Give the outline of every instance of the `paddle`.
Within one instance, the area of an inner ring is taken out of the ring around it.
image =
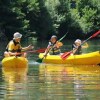
[[[44,48],[42,49],[35,50],[25,51],[27,53],[44,53],[46,49],[47,48]]]
[[[65,53],[61,55],[61,58],[64,60],[68,58],[75,49],[68,52],[65,52]],[[81,45],[82,45],[90,39],[93,38],[99,34],[100,34],[100,30],[98,31],[91,36],[81,43]]]
[[[44,57],[43,55],[43,58],[37,60],[36,62],[42,63],[43,59],[46,57],[49,52],[49,51],[55,46],[51,47],[48,51]],[[65,36],[69,33],[67,32],[63,37],[58,40],[59,42],[65,38]]]
[[[43,49],[33,50],[28,51],[30,50],[24,51],[23,51],[20,53],[16,53],[16,56],[24,53],[41,53],[45,52],[46,48],[41,48]]]

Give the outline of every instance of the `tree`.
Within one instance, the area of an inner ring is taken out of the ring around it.
[[[87,0],[89,1],[85,0],[84,1],[82,0],[78,0],[77,3],[77,9],[80,15],[79,14],[80,18],[78,22],[81,28],[84,33],[87,33],[91,31],[95,30],[99,28],[98,25],[98,23],[99,19],[98,21],[99,17],[100,19],[98,11],[100,10],[99,6],[94,5],[96,4],[100,4],[98,1],[99,0]]]
[[[2,0],[0,3],[0,9],[1,7],[0,16],[1,14],[0,19],[0,26],[2,30],[4,30],[5,33],[8,38],[10,39],[13,33],[17,31],[22,32],[23,32],[28,28],[29,24],[28,25],[29,21],[26,19],[25,18],[26,15],[22,12],[22,4],[27,0],[19,0],[15,1],[7,0]]]
[[[100,27],[100,21],[99,23],[100,17],[100,1],[98,0],[57,0],[14,0],[1,0],[0,3],[0,33],[5,33],[5,34],[9,39],[11,38],[13,33],[17,31],[21,32],[23,35],[24,36],[36,36],[39,38],[48,38],[53,34],[55,34],[61,36],[67,32],[68,30],[70,34],[70,36],[79,37],[78,36],[90,33],[90,32],[98,30]],[[70,37],[72,38],[74,37]],[[31,33],[33,34],[30,34]]]

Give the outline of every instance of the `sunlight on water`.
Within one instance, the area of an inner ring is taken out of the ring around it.
[[[17,69],[10,69],[10,70],[2,68],[3,73],[1,82],[0,87],[0,100],[99,100],[100,98],[100,67],[98,66],[90,66],[84,65],[86,66],[80,65],[81,66],[73,65],[75,66],[70,65],[66,65],[48,64],[33,64],[35,65],[29,64],[29,68]]]
[[[5,68],[7,67],[2,67],[2,79],[3,79],[2,83],[4,87],[3,88],[1,84],[0,86],[1,86],[3,91],[2,94],[2,98],[5,100],[19,100],[17,99],[21,100],[21,98],[24,98],[22,100],[26,100],[25,96],[26,98],[26,93],[22,91],[26,91],[26,84],[25,86],[26,82],[27,76],[28,67],[20,68],[22,67],[17,68],[13,67]]]
[[[22,67],[16,68],[5,68],[1,66],[1,61],[0,64],[0,100],[100,100],[100,66],[86,65],[78,65],[54,64],[40,64],[36,62],[35,62],[38,56],[37,54],[28,54],[29,65],[28,67],[20,68]],[[84,52],[89,52],[97,50],[99,50],[99,46],[98,46],[94,44],[94,46],[89,43],[90,45],[89,50],[86,51],[86,48]],[[69,45],[64,45],[65,47],[63,48],[66,52],[66,48],[69,50],[71,50],[71,48],[67,48],[68,46]],[[1,54],[0,58],[1,60],[3,56]],[[92,42],[95,43],[100,43],[98,42]],[[2,53],[4,51],[3,49]]]
[[[51,65],[41,65],[41,76],[42,80],[44,80],[46,85],[45,88],[47,92],[45,92],[49,95],[48,96],[46,95],[47,98],[51,100],[56,100],[54,99],[63,100],[88,100],[86,99],[95,100],[92,98],[97,98],[96,96],[100,97],[99,96],[100,92],[99,92],[95,94],[95,92],[100,90],[98,87],[98,86],[100,83],[100,70],[98,66],[70,66],[60,65],[62,66],[58,65],[59,66]],[[43,75],[45,76],[42,76]]]

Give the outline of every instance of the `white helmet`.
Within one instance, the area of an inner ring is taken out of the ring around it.
[[[56,35],[52,35],[51,38],[52,40],[52,38],[56,38],[57,40],[57,36]]]
[[[22,34],[18,33],[20,32],[15,32],[13,36],[13,39],[17,39],[22,37]]]
[[[75,42],[76,43],[80,43],[81,45],[81,40],[80,39],[76,39]]]

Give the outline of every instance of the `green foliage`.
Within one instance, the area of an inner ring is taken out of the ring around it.
[[[36,33],[31,36],[35,36],[34,35],[40,38],[46,38],[53,34],[61,35],[61,33],[64,34],[69,30],[72,36],[75,32],[78,37],[80,32],[81,33],[87,34],[93,31],[95,31],[99,29],[100,27],[100,1],[98,0],[0,0],[0,33],[5,33],[8,38],[11,38],[12,34],[17,31],[21,32],[24,35],[30,36],[32,33]]]
[[[89,1],[85,0],[84,1],[82,0],[78,0],[77,3],[77,9],[80,14],[79,16],[80,16],[79,22],[78,22],[81,28],[84,33],[87,33],[94,30],[99,29],[98,21],[100,20],[98,20],[100,17],[99,15],[98,12],[100,9],[98,5],[100,5],[100,4],[99,0],[87,0]]]
[[[50,14],[52,21],[52,26],[54,30],[54,34],[55,33],[59,34],[58,30],[61,24],[65,22],[66,21],[66,17],[68,14],[68,4],[67,0],[46,0],[45,5],[47,9],[49,14]]]
[[[22,32],[27,29],[27,28],[29,24],[28,25],[28,20],[25,19],[25,15],[26,16],[21,10],[22,10],[21,4],[22,5],[25,0],[20,0],[14,1],[8,0],[4,1],[2,0],[1,4],[0,2],[1,7],[0,5],[1,10],[0,15],[1,15],[0,18],[0,27],[2,31],[3,29],[5,33],[8,38],[10,38],[12,36],[13,32],[18,31]]]
[[[2,31],[3,29],[5,33],[8,38],[10,38],[14,32],[18,31],[23,33],[27,33],[30,29],[30,20],[28,16],[30,12],[34,13],[35,15],[38,10],[39,9],[37,1],[36,3],[34,2],[38,0],[27,0],[29,1],[25,0],[14,0],[16,1],[12,0],[6,0],[4,1],[2,0],[2,2],[0,2],[0,9],[1,7],[0,16],[1,14],[0,19],[0,28]]]

